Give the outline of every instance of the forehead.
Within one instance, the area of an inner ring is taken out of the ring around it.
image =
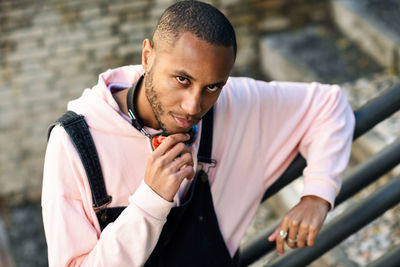
[[[157,61],[166,67],[172,69],[180,69],[185,71],[195,78],[199,77],[217,80],[227,80],[234,63],[234,54],[233,47],[228,47],[220,45],[214,45],[198,38],[193,34],[189,32],[183,33],[171,44],[164,42],[161,47],[160,51],[157,51]]]

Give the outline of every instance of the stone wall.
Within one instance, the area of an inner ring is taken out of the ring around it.
[[[51,0],[1,0],[0,5],[0,205],[6,201],[15,200],[36,199],[40,198],[43,160],[46,143],[46,131],[48,124],[64,112],[68,100],[78,97],[84,88],[93,86],[97,81],[97,74],[107,69],[122,65],[140,63],[140,56],[142,40],[150,36],[158,18],[163,10],[174,1],[168,0],[121,0],[111,1],[99,0],[71,1]],[[258,38],[263,34],[298,27],[311,23],[326,23],[329,19],[327,1],[311,0],[215,0],[209,2],[220,8],[234,24],[238,37],[238,56],[234,74],[261,77],[258,67]]]

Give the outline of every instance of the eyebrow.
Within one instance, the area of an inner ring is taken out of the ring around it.
[[[194,81],[196,81],[196,79],[186,72],[182,70],[176,70],[175,73],[180,75],[186,78],[190,79]]]
[[[175,70],[174,72],[179,75],[194,81],[195,81],[197,80],[185,71],[183,70]],[[223,86],[227,83],[223,81],[220,81],[215,83],[209,84],[212,85]]]

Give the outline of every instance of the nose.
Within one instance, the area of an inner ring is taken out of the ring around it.
[[[201,92],[202,90],[198,88],[189,88],[185,93],[181,106],[184,111],[189,115],[195,115],[200,113],[201,109]]]

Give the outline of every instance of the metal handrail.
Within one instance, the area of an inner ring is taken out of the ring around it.
[[[371,100],[355,112],[356,122],[353,139],[357,138],[372,128],[381,121],[387,118],[400,109],[400,84],[395,87],[382,93],[381,95]],[[275,247],[275,242],[268,242],[267,237],[272,234],[274,230],[278,225],[274,226],[262,231],[256,238],[245,244],[240,249],[241,261],[241,265],[247,265],[253,262],[271,250]],[[298,155],[280,178],[268,189],[263,198],[263,200],[273,195],[301,175],[306,163],[303,157]],[[350,185],[355,185],[346,181],[356,179],[358,182],[360,178],[367,165],[363,163],[363,167],[357,168],[360,174],[355,173],[344,181],[343,188],[336,201],[336,205],[351,196],[351,192],[356,193],[345,189]],[[378,178],[397,164],[395,161],[387,161],[382,168],[377,168],[372,172],[368,172],[369,182],[364,187]],[[385,155],[393,153],[393,149],[388,148],[381,152]],[[374,156],[365,163],[376,160]],[[397,141],[394,146],[398,146]],[[359,187],[357,191],[363,188]],[[383,160],[379,160],[381,163]],[[351,177],[356,176],[356,178]]]
[[[336,199],[335,206],[340,204],[362,189],[366,187],[399,164],[400,160],[400,137],[391,144],[355,168],[350,174],[345,177],[341,192]],[[275,246],[275,242],[268,242],[267,237],[273,233],[273,232],[279,224],[277,223],[263,230],[252,240],[248,243],[244,244],[241,248],[240,258],[243,265],[247,265],[273,249]]]
[[[353,169],[353,170],[349,175],[344,178],[342,188],[336,198],[335,203],[335,207],[375,181],[397,165],[400,161],[400,138],[397,138],[395,141],[378,153],[372,156],[367,160],[362,163]]]
[[[299,250],[294,250],[288,253],[286,256],[278,258],[265,266],[272,267],[276,267],[280,266],[291,267],[305,266],[338,244],[349,236],[363,227],[400,202],[400,175],[381,188],[372,195],[361,202],[353,206],[335,218],[325,226],[322,229],[318,237],[318,241],[313,247],[309,247]]]
[[[396,267],[400,266],[400,245],[397,245],[397,246],[393,248],[387,253],[380,258],[373,262],[368,265],[367,267],[383,267],[381,266],[388,267]]]

